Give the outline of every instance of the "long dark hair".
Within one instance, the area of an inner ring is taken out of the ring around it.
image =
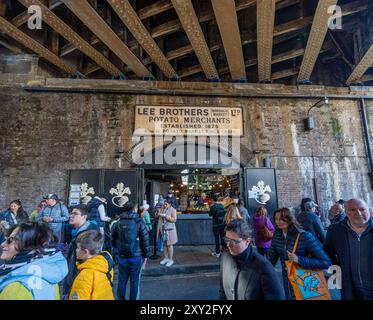
[[[293,226],[299,231],[301,228],[300,224],[298,222],[295,217],[294,213],[291,212],[289,208],[283,207],[285,208],[280,208],[276,210],[275,211],[273,217],[276,218],[276,214],[279,213],[280,213],[280,219],[289,224],[289,229]],[[277,224],[276,227],[277,229]]]
[[[18,199],[16,200],[11,201],[9,207],[9,212],[10,210],[10,205],[13,203],[20,207],[19,208],[16,213],[17,219],[24,220],[28,220],[28,218],[27,214],[23,208],[21,201]]]

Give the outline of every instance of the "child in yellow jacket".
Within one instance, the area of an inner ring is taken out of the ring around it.
[[[111,256],[108,252],[101,252],[104,239],[103,235],[97,230],[89,230],[79,235],[77,239],[77,246],[76,253],[77,259],[84,262],[76,264],[79,272],[73,283],[68,300],[114,300],[112,286],[114,274],[113,267],[115,266]]]

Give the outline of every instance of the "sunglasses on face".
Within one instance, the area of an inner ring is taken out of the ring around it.
[[[245,240],[241,239],[237,239],[239,240],[234,239],[230,239],[226,237],[223,238],[223,239],[227,244],[231,242],[232,243],[235,245],[236,245],[242,242],[243,241]]]

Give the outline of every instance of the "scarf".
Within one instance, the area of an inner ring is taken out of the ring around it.
[[[56,247],[48,247],[43,250],[43,253],[39,253],[34,250],[23,251],[19,253],[10,260],[5,262],[4,264],[0,266],[0,277],[4,276],[11,272],[36,260],[45,258],[51,256],[52,256],[58,252],[59,252]]]

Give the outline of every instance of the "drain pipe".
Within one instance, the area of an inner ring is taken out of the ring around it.
[[[366,113],[366,107],[364,97],[359,100],[360,109],[362,118],[364,133],[365,142],[367,150],[369,165],[369,171],[368,173],[370,180],[372,191],[373,189],[373,158],[371,146],[371,142],[369,132],[368,123]]]

